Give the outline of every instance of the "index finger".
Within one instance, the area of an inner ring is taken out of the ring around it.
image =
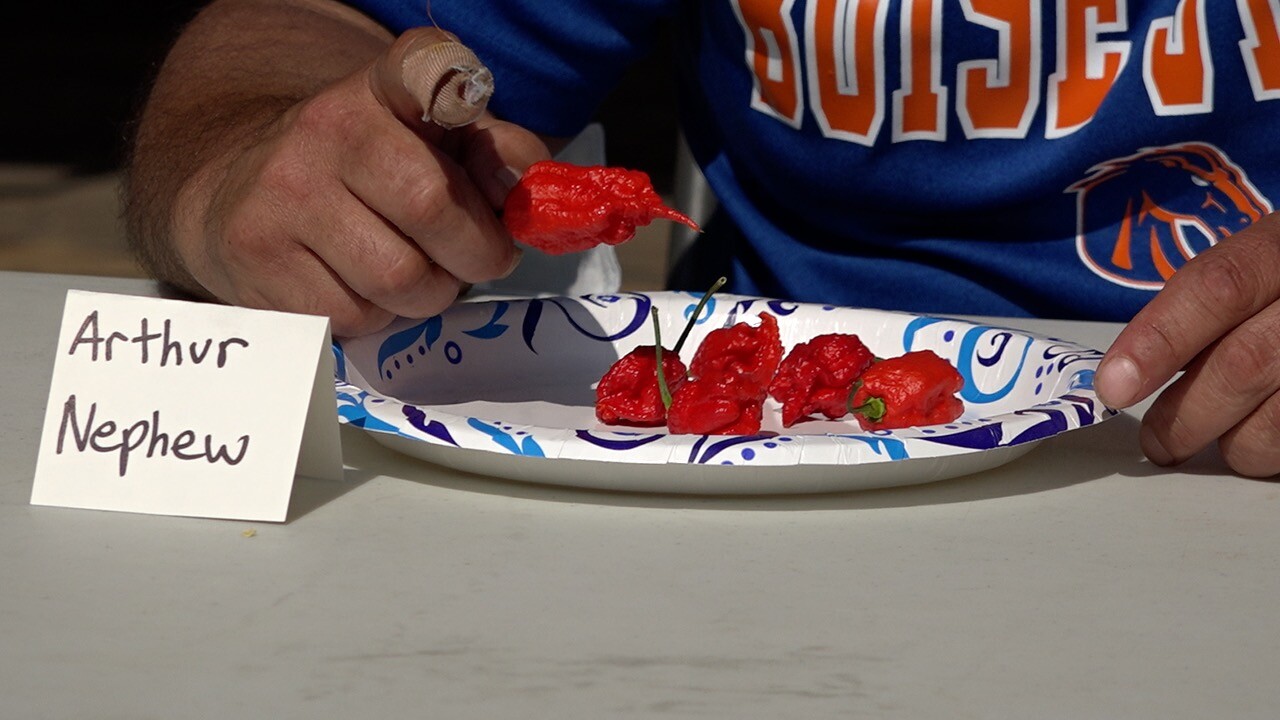
[[[1280,298],[1280,275],[1273,270],[1280,265],[1280,220],[1274,212],[1192,259],[1169,279],[1164,288],[1126,325],[1100,363],[1094,382],[1101,401],[1112,407],[1129,407],[1150,395],[1212,343]]]

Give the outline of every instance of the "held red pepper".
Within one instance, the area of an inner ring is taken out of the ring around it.
[[[963,388],[963,378],[953,365],[927,349],[876,362],[862,374],[859,385],[848,402],[863,430],[891,429],[951,422],[960,416],[964,409],[962,401],[954,395]]]
[[[690,218],[664,205],[646,174],[640,171],[600,166],[580,166],[554,161],[541,161],[531,166],[509,193],[504,206],[503,221],[513,238],[549,254],[561,254],[586,250],[603,243],[615,245],[633,238],[637,226],[646,225],[655,219],[667,219],[682,223],[696,230],[698,226]]]
[[[769,388],[769,394],[782,405],[782,423],[784,427],[791,427],[802,418],[814,413],[820,413],[830,419],[837,419],[849,413],[849,398],[855,381],[872,363],[874,356],[857,335],[834,333],[817,336],[807,342],[796,344],[782,361]]]
[[[668,415],[668,429],[674,433],[751,435],[760,431],[767,388],[777,369],[783,352],[776,319],[770,313],[760,313],[760,326],[752,326],[744,322],[712,331],[702,341],[689,367],[692,379],[675,394]]]

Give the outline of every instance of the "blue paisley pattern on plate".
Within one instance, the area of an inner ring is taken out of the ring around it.
[[[853,421],[802,423],[786,430],[777,426],[775,405],[767,404],[765,431],[750,437],[669,435],[661,429],[606,427],[595,421],[588,390],[613,360],[640,344],[653,344],[650,307],[658,308],[667,334],[674,338],[697,307],[698,294],[664,291],[463,303],[438,316],[420,321],[401,320],[376,336],[335,342],[335,382],[340,423],[436,445],[535,458],[570,458],[646,464],[729,465],[862,464],[979,452],[1033,442],[1099,422],[1117,413],[1097,402],[1092,378],[1103,353],[1065,341],[1036,336],[1018,330],[949,319],[726,295],[714,296],[701,313],[683,353],[687,361],[706,332],[739,321],[755,322],[762,311],[779,317],[785,348],[825,332],[854,332],[882,357],[927,348],[952,361],[964,377],[965,416],[948,425],[864,433]]]

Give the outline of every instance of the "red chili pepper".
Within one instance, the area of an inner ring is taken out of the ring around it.
[[[855,381],[872,363],[874,356],[856,334],[822,334],[806,342],[797,344],[782,361],[769,388],[769,394],[782,404],[782,425],[789,428],[804,417],[817,412],[831,419],[841,418],[849,412],[849,398]]]
[[[727,281],[721,277],[703,296],[692,313],[675,347],[670,351],[661,345],[661,332],[657,309],[651,307],[656,345],[639,346],[615,362],[602,377],[596,387],[596,416],[602,423],[647,426],[658,426],[664,423],[672,397],[687,380],[687,369],[679,356],[680,350],[710,297]],[[661,377],[657,371],[660,356],[662,367]]]
[[[600,380],[596,390],[596,416],[602,422],[608,424],[625,424],[641,426],[659,426],[664,424],[667,414],[657,379],[656,345],[638,346],[614,363]],[[664,378],[671,393],[677,392],[686,380],[686,367],[677,354],[664,350],[662,363]]]
[[[762,422],[764,393],[751,386],[749,382],[740,377],[725,376],[720,378],[708,377],[688,381],[675,393],[668,413],[667,424],[670,432],[680,434],[750,435],[760,432]]]
[[[783,352],[776,319],[770,313],[760,313],[760,326],[752,326],[744,322],[712,331],[702,341],[689,367],[692,379],[675,394],[668,415],[668,429],[674,433],[717,434],[753,434],[760,431],[767,388],[778,367]]]
[[[550,254],[561,254],[586,250],[603,243],[616,245],[632,238],[637,226],[646,225],[655,219],[667,219],[682,223],[696,230],[699,226],[685,215],[665,206],[644,172],[603,166],[580,166],[554,161],[541,161],[530,166],[505,200],[503,222],[514,239]]]
[[[863,430],[875,430],[947,423],[959,417],[964,409],[962,401],[954,395],[963,388],[963,378],[953,365],[927,349],[876,362],[862,374],[859,385],[848,402]]]
[[[741,321],[730,327],[713,330],[701,342],[689,366],[690,375],[697,379],[709,377],[741,376],[749,382],[751,386],[765,393],[780,363],[783,353],[777,321],[772,314],[764,312],[760,314],[760,326],[753,326]]]

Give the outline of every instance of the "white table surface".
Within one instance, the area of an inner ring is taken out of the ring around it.
[[[351,428],[343,428],[346,481],[298,480],[289,523],[274,525],[37,507],[28,504],[64,291],[69,288],[153,295],[153,285],[137,281],[0,272],[0,624],[0,718],[551,718],[701,717],[1066,718],[1273,718],[1280,714],[1280,619],[1280,484],[1232,477],[1212,450],[1173,472],[1146,464],[1138,450],[1136,414],[1047,441],[1029,455],[995,471],[929,485],[827,496],[739,499],[630,495],[560,489],[476,477],[393,455]],[[1007,322],[1102,348],[1115,336],[1116,325],[1037,321]]]

